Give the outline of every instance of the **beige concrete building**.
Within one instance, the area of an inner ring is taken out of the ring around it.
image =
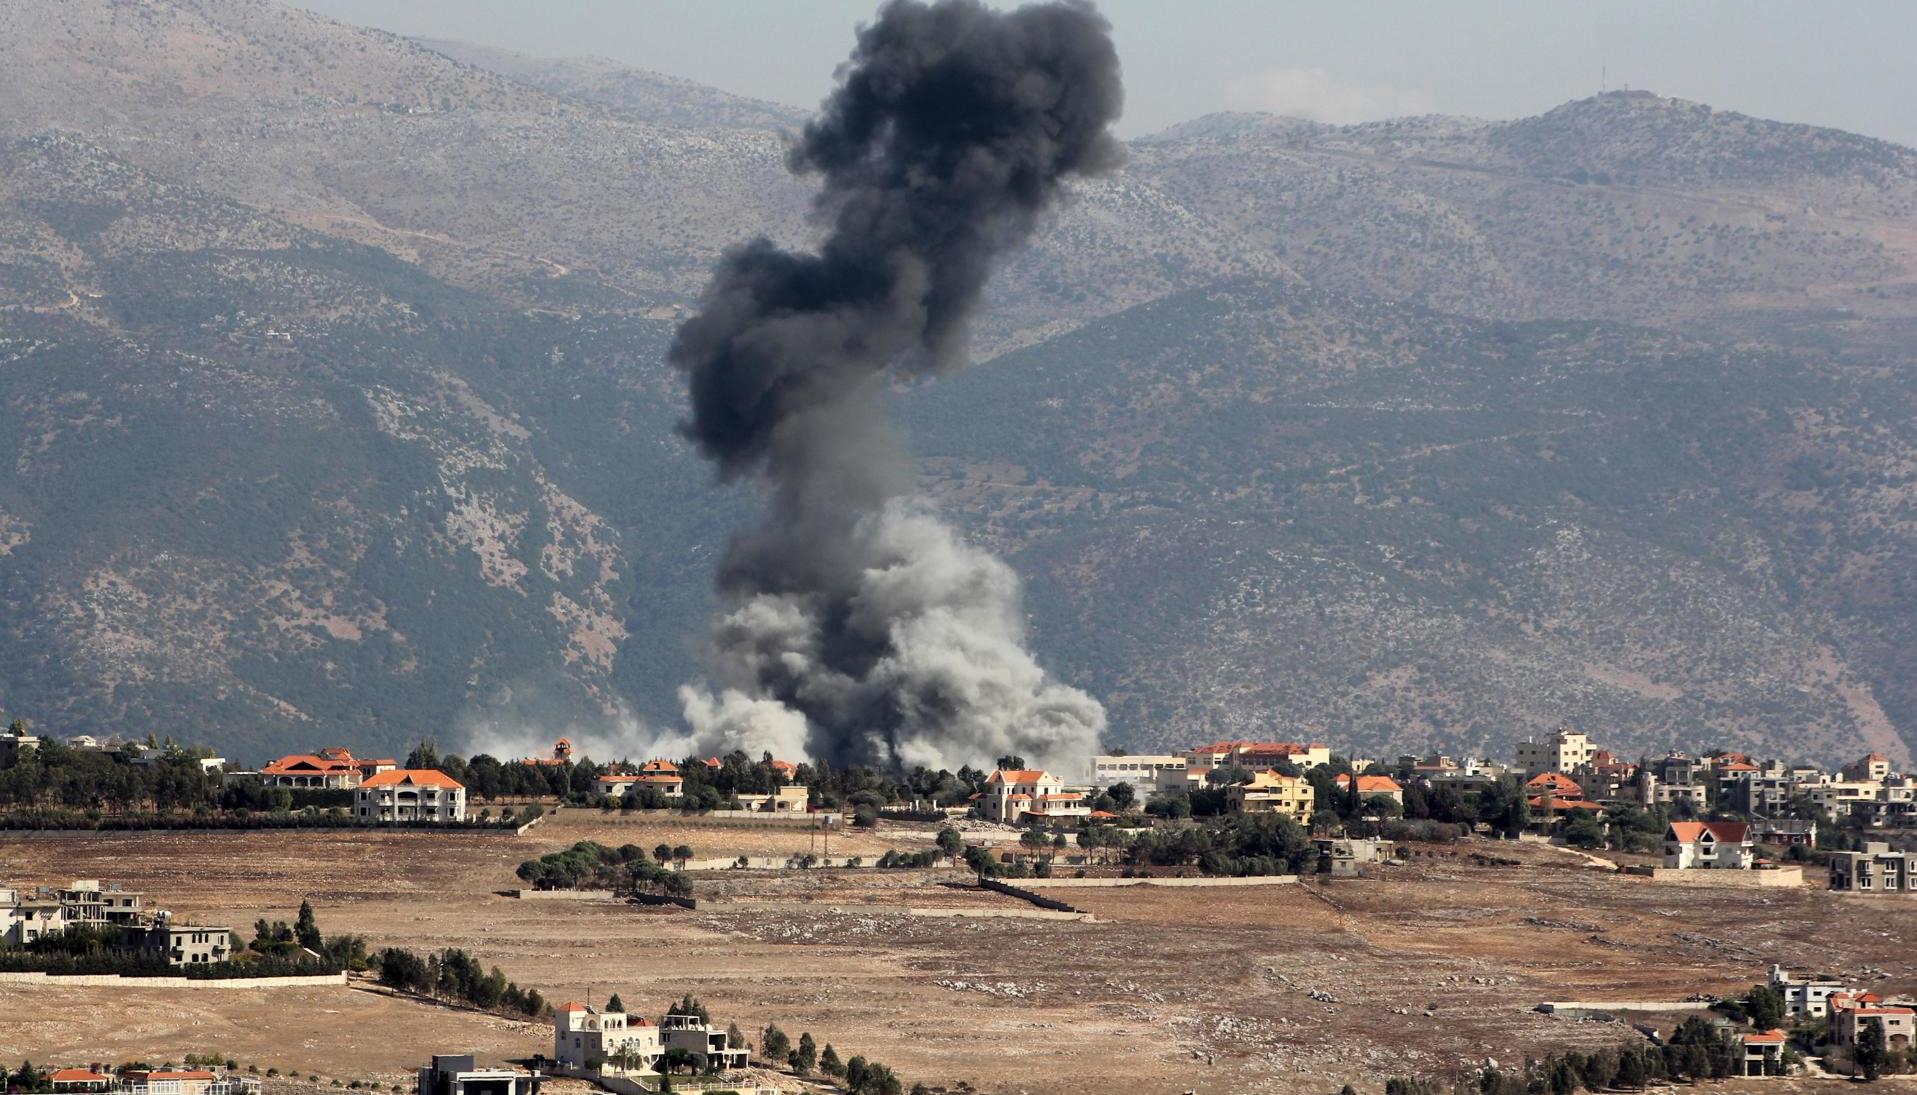
[[[1830,889],[1849,892],[1917,896],[1917,852],[1895,852],[1887,842],[1867,842],[1863,851],[1830,853]]]
[[[1226,791],[1232,810],[1247,813],[1279,813],[1303,822],[1309,818],[1315,806],[1315,792],[1309,781],[1300,776],[1286,776],[1269,769],[1254,774],[1250,784],[1233,784]]]
[[[709,1061],[716,1059],[720,1069],[736,1069],[746,1067],[749,1062],[749,1051],[743,1047],[730,1047],[727,1030],[709,1024],[695,1016],[668,1014],[661,1019],[660,1029],[665,1050],[682,1049],[690,1053],[699,1063],[701,1069],[707,1068]]]
[[[1873,1023],[1881,1025],[1884,1031],[1886,1048],[1893,1054],[1899,1054],[1911,1048],[1917,1032],[1917,1014],[1911,1007],[1886,1005],[1873,994],[1864,993],[1856,995],[1840,994],[1831,997],[1827,1025],[1831,1043],[1841,1046],[1855,1046],[1864,1027]]]
[[[660,1028],[644,1018],[620,1012],[603,1012],[576,1001],[567,1001],[554,1012],[554,1059],[571,1068],[589,1071],[651,1072],[663,1051]]]
[[[1548,739],[1540,741],[1527,740],[1519,742],[1515,747],[1514,765],[1528,777],[1551,771],[1570,772],[1591,762],[1596,750],[1585,733],[1566,728],[1557,729]]]
[[[355,817],[395,823],[422,821],[444,823],[464,820],[466,815],[466,791],[463,784],[442,772],[432,769],[394,769],[361,781],[356,794]]]
[[[227,928],[176,923],[162,917],[144,931],[143,944],[149,950],[163,954],[172,966],[189,966],[224,962],[231,957],[233,950],[232,934]]]

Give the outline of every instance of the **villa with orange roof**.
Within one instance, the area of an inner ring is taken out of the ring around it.
[[[394,769],[369,778],[359,783],[354,810],[356,817],[384,822],[406,822],[421,821],[445,823],[463,821],[466,815],[466,789],[458,780],[435,769]]]
[[[1367,801],[1376,797],[1385,797],[1401,805],[1403,801],[1403,788],[1396,780],[1388,776],[1378,775],[1358,775],[1357,780],[1357,791],[1361,801]],[[1349,792],[1352,777],[1340,772],[1334,779],[1341,790]]]
[[[1725,821],[1674,821],[1668,826],[1665,838],[1665,867],[1673,869],[1750,869],[1755,863],[1754,845],[1748,823]]]
[[[391,758],[363,759],[354,757],[348,749],[328,746],[312,754],[297,754],[285,756],[262,767],[261,772],[262,783],[266,786],[293,789],[350,789],[359,785],[363,779],[397,767],[397,761]]]
[[[976,805],[977,813],[988,819],[1010,824],[1024,824],[1037,820],[1079,820],[1089,815],[1090,811],[1082,793],[1065,791],[1062,780],[1043,770],[1012,770],[1000,769],[993,772],[987,779],[985,788]]]
[[[1743,1075],[1750,1076],[1780,1075],[1784,1072],[1782,1055],[1786,1042],[1786,1033],[1780,1029],[1772,1029],[1767,1031],[1744,1033],[1740,1039],[1744,1055]]]
[[[105,1091],[112,1086],[114,1080],[111,1076],[90,1068],[75,1067],[54,1069],[47,1076],[47,1081],[55,1092],[90,1092]]]

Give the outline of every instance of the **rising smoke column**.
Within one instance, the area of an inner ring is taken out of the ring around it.
[[[828,230],[817,253],[790,253],[760,239],[726,253],[696,315],[679,328],[669,358],[689,379],[693,415],[683,428],[725,480],[756,480],[769,492],[764,524],[731,542],[717,584],[732,609],[712,631],[717,696],[701,685],[681,690],[695,736],[717,748],[765,749],[830,761],[955,767],[1014,752],[1036,760],[1084,757],[1105,727],[1104,709],[1087,694],[1050,680],[1025,649],[1019,580],[1003,561],[968,543],[911,494],[909,466],[879,406],[891,380],[959,368],[966,362],[966,333],[995,260],[1027,240],[1066,179],[1103,173],[1120,162],[1121,148],[1107,130],[1122,105],[1119,66],[1106,22],[1088,5],[1067,1],[996,12],[973,0],[892,0],[861,33],[837,88],[788,154],[791,170],[820,177],[816,213]]]

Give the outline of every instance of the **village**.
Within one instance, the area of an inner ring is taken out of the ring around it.
[[[644,916],[691,916],[760,935],[777,919],[826,913],[1062,931],[1122,918],[1159,892],[1278,907],[1296,891],[1341,904],[1348,893],[1413,889],[1435,861],[1506,875],[1538,862],[1693,902],[1821,898],[1901,910],[1917,905],[1912,780],[1876,753],[1833,771],[1722,752],[1622,760],[1570,728],[1516,746],[1509,762],[1439,756],[1343,758],[1323,743],[1215,741],[1172,754],[1090,756],[1075,780],[1007,756],[991,770],[922,774],[894,784],[859,771],[826,773],[766,755],[595,762],[561,739],[546,753],[504,761],[444,756],[428,745],[407,758],[362,759],[339,745],[272,759],[251,770],[177,747],[42,740],[17,728],[3,757],[7,774],[89,753],[119,766],[192,770],[230,789],[255,781],[283,815],[416,842],[438,831],[473,848],[533,841],[539,853],[493,873],[494,885],[550,918],[626,905]],[[258,919],[251,939],[202,911],[168,912],[183,895],[115,878],[10,877],[0,897],[0,982],[81,985],[108,994],[161,984],[356,986],[548,1024],[549,1044],[479,1061],[474,1047],[434,1042],[418,1046],[420,1095],[524,1095],[543,1082],[581,1083],[626,1095],[658,1090],[780,1090],[822,1084],[860,1092],[904,1089],[890,1067],[779,1028],[801,1017],[758,1013],[751,1036],[688,996],[656,1014],[628,1013],[617,995],[559,997],[536,964],[515,963],[510,986],[497,969],[448,990],[451,957],[320,933],[307,906],[294,925]],[[1849,975],[1772,960],[1739,990],[1714,975],[1650,1001],[1548,995],[1526,1005],[1559,1021],[1613,1026],[1644,1058],[1611,1047],[1597,1089],[1687,1078],[1804,1082],[1823,1076],[1894,1076],[1913,1070],[1912,978]],[[22,1090],[117,1090],[139,1095],[248,1095],[264,1076],[201,1044],[174,1047],[203,1061],[193,1069],[120,1063],[7,1040],[0,1047],[42,1064],[9,1084]],[[300,843],[302,831],[245,832],[258,814],[235,820],[238,837]],[[393,1088],[391,1077],[347,1077],[338,1084]],[[468,831],[481,811],[502,823]]]

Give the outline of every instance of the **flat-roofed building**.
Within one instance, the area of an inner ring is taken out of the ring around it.
[[[1888,842],[1867,842],[1863,851],[1830,852],[1830,890],[1848,892],[1917,896],[1917,852],[1894,851]]]
[[[1569,772],[1590,763],[1596,750],[1586,734],[1562,726],[1546,739],[1520,741],[1515,748],[1515,767],[1523,771],[1527,777],[1550,771]]]
[[[1138,755],[1101,755],[1093,757],[1093,786],[1101,791],[1117,783],[1128,783],[1143,794],[1158,786],[1160,772],[1174,773],[1181,777],[1189,765],[1185,755],[1142,754]]]
[[[430,1065],[417,1070],[417,1095],[536,1095],[538,1088],[537,1077],[530,1073],[510,1068],[481,1068],[473,1055],[449,1055],[435,1054]]]

